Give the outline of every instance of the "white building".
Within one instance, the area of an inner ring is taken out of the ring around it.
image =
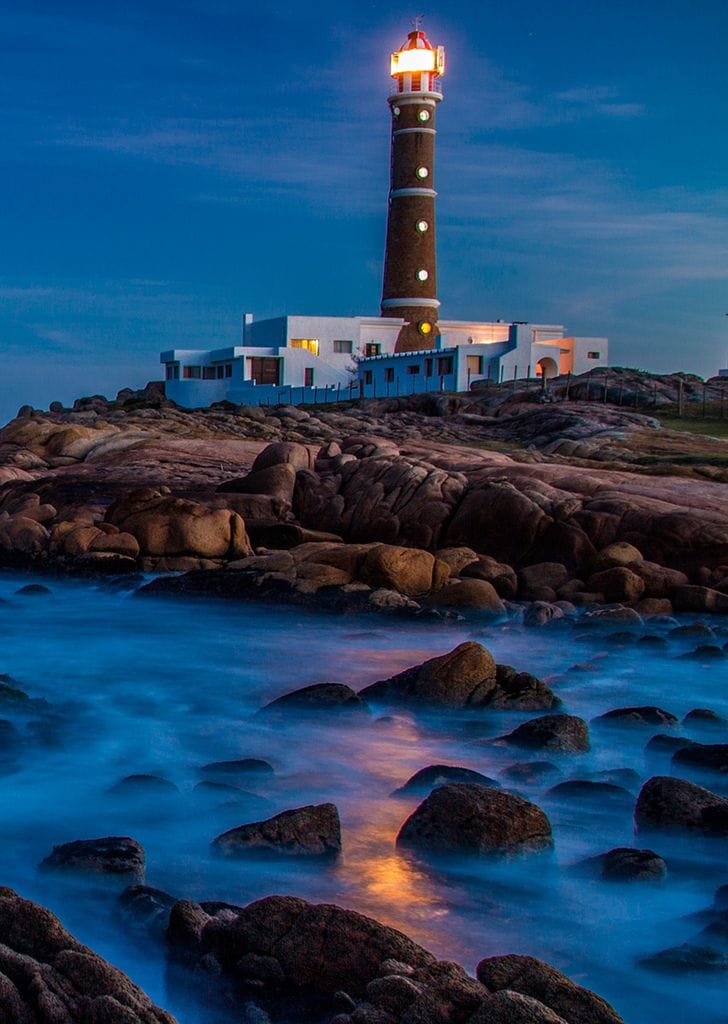
[[[486,379],[497,381],[583,372],[593,367],[608,365],[608,344],[606,338],[578,338],[566,335],[563,326],[500,322],[438,321],[439,334],[431,348],[421,352],[394,352],[404,320],[390,317],[324,317],[287,316],[257,322],[248,313],[244,316],[242,345],[214,350],[178,349],[163,352],[160,358],[165,367],[167,397],[187,408],[204,407],[224,399],[236,404],[318,403],[351,397],[379,397],[435,390],[466,391],[475,380]]]

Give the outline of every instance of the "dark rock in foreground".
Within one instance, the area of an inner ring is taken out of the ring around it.
[[[566,753],[581,753],[590,750],[589,731],[585,721],[575,716],[562,714],[543,716],[524,723],[502,738],[504,742],[526,748]]]
[[[240,856],[265,854],[289,857],[313,857],[328,858],[337,856],[341,849],[341,826],[336,805],[329,803],[287,810],[266,820],[241,825],[222,834],[213,841],[214,847],[225,856]]]
[[[0,890],[0,1020],[9,1024],[175,1024],[174,1018],[159,1008],[121,972],[75,939],[49,911],[20,897],[10,889],[4,888]]]
[[[461,644],[451,652],[404,671],[389,679],[377,682],[360,691],[360,697],[377,702],[400,704],[419,703],[449,708],[490,707],[497,709],[538,710],[551,709],[559,704],[558,699],[545,684],[529,673],[519,673],[508,665],[497,666],[489,652],[480,644],[470,641]]]
[[[522,798],[500,790],[464,783],[450,783],[435,789],[404,823],[397,838],[397,847],[410,849],[426,855],[488,855],[507,856],[549,850],[553,844],[550,822],[544,812],[534,804]]]
[[[97,873],[113,876],[120,876],[142,880],[144,876],[145,864],[144,850],[139,843],[128,837],[105,837],[100,839],[78,840],[55,846],[51,854],[42,861],[41,867],[45,869],[55,869]]]
[[[117,907],[119,914],[123,921],[135,929],[161,938],[166,931],[171,909],[176,902],[176,898],[162,890],[143,885],[133,885],[124,890],[119,897]]]
[[[484,786],[499,788],[500,784],[496,781],[474,770],[457,766],[437,765],[431,765],[416,772],[405,784],[394,791],[393,795],[403,795],[428,793],[435,788],[450,783],[467,783]]]
[[[476,972],[478,979],[491,991],[514,991],[538,1000],[548,1006],[569,1024],[623,1024],[622,1019],[607,1002],[590,990],[577,985],[555,968],[532,957],[519,955],[507,955],[488,958],[478,964]]]
[[[639,793],[635,809],[635,825],[640,830],[667,830],[695,832],[712,837],[728,836],[728,800],[700,786],[685,780],[664,776],[656,776],[647,781]]]

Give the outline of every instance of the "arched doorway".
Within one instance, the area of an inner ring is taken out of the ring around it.
[[[558,366],[555,360],[549,357],[544,357],[536,364],[536,371],[537,377],[548,380],[558,375]]]

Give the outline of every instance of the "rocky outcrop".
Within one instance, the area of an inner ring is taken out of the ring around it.
[[[637,829],[644,832],[659,830],[691,832],[711,837],[728,837],[728,800],[698,785],[682,779],[657,775],[646,782],[638,796],[634,816]]]
[[[222,834],[214,840],[213,845],[218,852],[226,856],[270,856],[320,858],[335,858],[341,850],[341,826],[337,808],[333,803],[307,806],[285,811],[266,820],[241,825]]]
[[[140,844],[129,837],[107,837],[102,839],[77,840],[54,847],[52,853],[42,861],[41,867],[48,870],[66,870],[97,873],[113,877],[120,877],[127,880],[134,879],[141,881],[144,875],[145,865],[145,854]]]
[[[424,855],[486,855],[507,856],[544,851],[551,848],[553,842],[549,819],[539,807],[513,794],[497,789],[465,783],[449,783],[435,789],[404,823],[397,837],[397,847],[413,850]]]
[[[0,1019],[11,1024],[140,1024],[175,1024],[174,1018],[158,1007],[120,971],[75,939],[49,911],[20,897],[10,889],[4,888],[0,890]]]

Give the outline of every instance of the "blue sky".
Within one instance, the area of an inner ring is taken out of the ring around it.
[[[383,3],[260,4],[214,0],[25,3],[0,1],[0,195],[0,417],[7,418],[22,401],[40,405],[98,391],[108,394],[159,376],[158,351],[175,346],[221,346],[238,341],[241,313],[370,313],[378,311],[388,180],[388,56],[405,38],[414,10]],[[423,12],[431,42],[446,45],[449,64],[438,127],[438,281],[443,317],[564,322],[571,333],[609,336],[612,362],[664,371],[684,369],[707,375],[728,364],[728,71],[728,6],[724,0],[486,4],[451,0]]]

